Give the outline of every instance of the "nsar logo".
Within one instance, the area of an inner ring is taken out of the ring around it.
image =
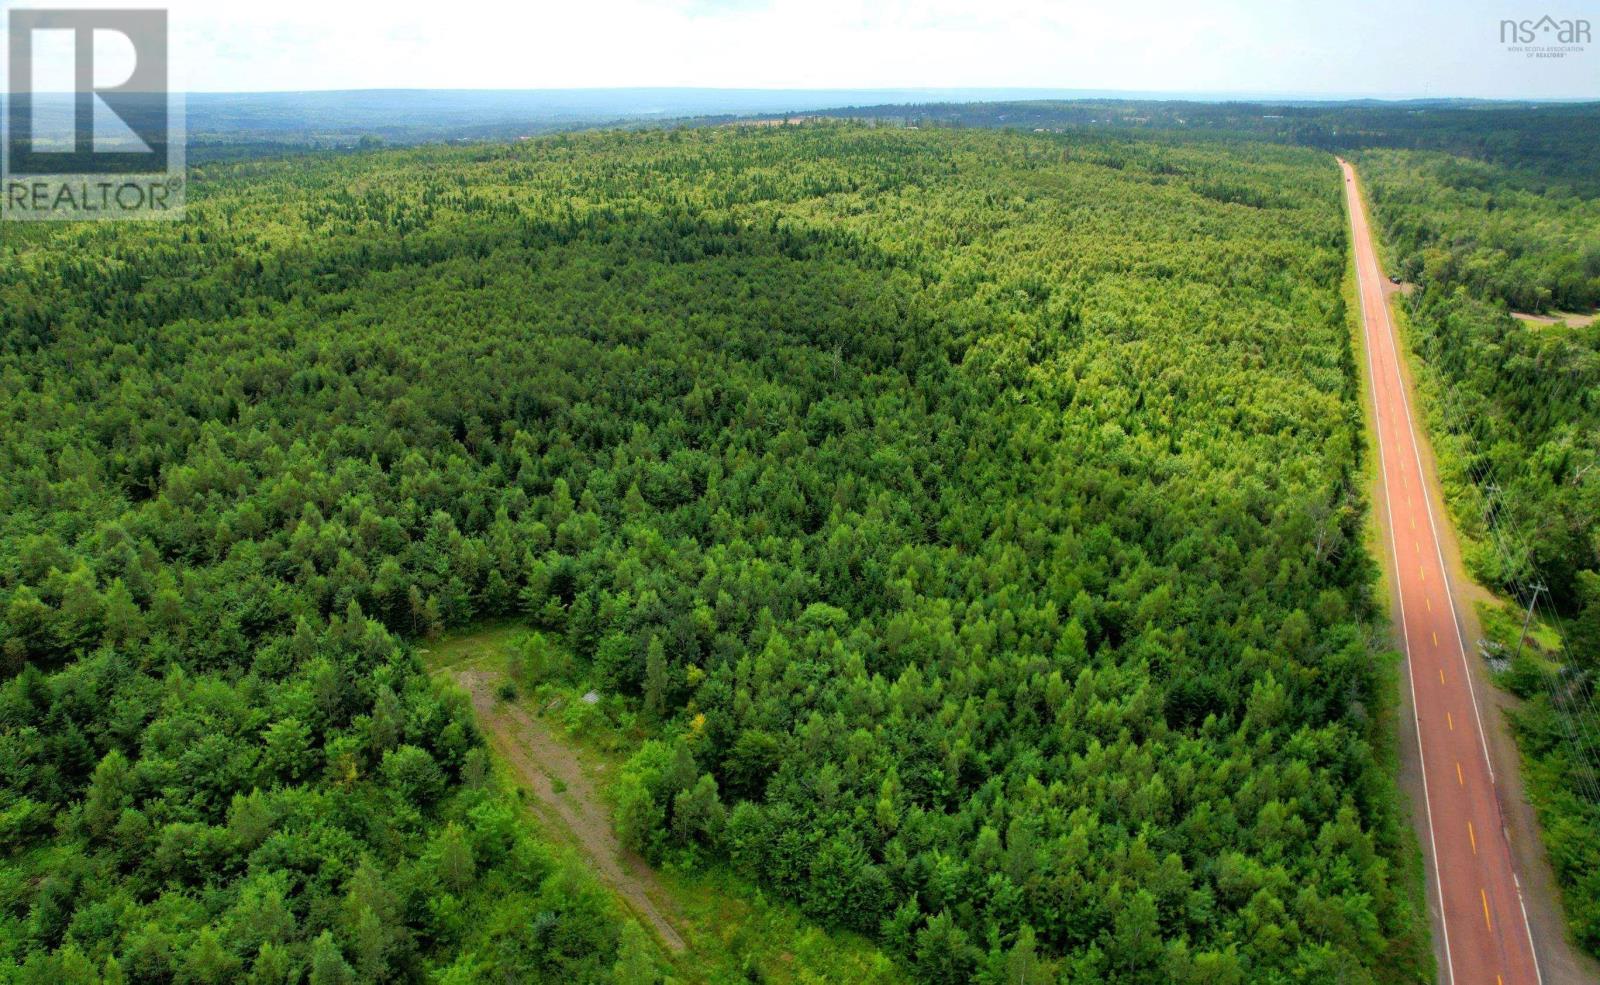
[[[1590,21],[1580,18],[1560,19],[1547,14],[1537,19],[1502,19],[1499,24],[1499,40],[1510,52],[1524,55],[1529,58],[1560,58],[1584,51],[1583,45],[1592,42],[1592,30]]]

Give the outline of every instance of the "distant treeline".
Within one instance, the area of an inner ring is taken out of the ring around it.
[[[1453,100],[1382,103],[1301,103],[1075,100],[1065,101],[989,102],[853,107],[825,111],[813,115],[892,120],[914,125],[1055,129],[1100,126],[1134,129],[1216,132],[1344,152],[1375,147],[1440,150],[1583,182],[1590,194],[1600,190],[1600,167],[1593,149],[1600,146],[1600,103],[1481,103]]]

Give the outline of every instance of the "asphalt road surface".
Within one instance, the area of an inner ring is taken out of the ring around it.
[[[1437,531],[1434,509],[1425,486],[1419,435],[1400,368],[1399,344],[1387,305],[1383,280],[1353,168],[1341,159],[1352,230],[1389,533],[1392,570],[1400,603],[1396,616],[1404,648],[1419,746],[1425,808],[1423,847],[1430,879],[1430,901],[1442,954],[1441,982],[1451,985],[1538,985],[1542,982],[1519,883],[1502,822],[1500,802],[1466,650],[1453,602]]]

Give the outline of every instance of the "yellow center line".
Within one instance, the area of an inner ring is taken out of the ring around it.
[[[1492,922],[1490,918],[1489,908],[1487,902],[1486,891],[1480,888],[1480,895],[1482,902],[1483,910],[1487,929],[1492,933]]]
[[[1447,711],[1447,722],[1451,731],[1455,730],[1454,729],[1453,720],[1453,715]]]
[[[1438,642],[1437,635],[1436,631],[1431,632],[1432,640],[1434,646],[1438,646]]]
[[[1456,770],[1458,777],[1458,784],[1464,787],[1464,778],[1459,760],[1456,763]]]
[[[1425,568],[1419,568],[1420,576],[1421,580],[1425,581],[1426,577],[1426,573]]]
[[[1477,854],[1475,831],[1472,824],[1469,820],[1467,824],[1469,831],[1469,837],[1474,855]]]
[[[1438,671],[1441,684],[1445,684],[1446,683],[1444,674],[1442,668]]]
[[[1425,603],[1429,612],[1431,612],[1431,598],[1425,597]]]

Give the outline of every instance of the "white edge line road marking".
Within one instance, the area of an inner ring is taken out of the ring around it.
[[[1353,261],[1357,278],[1363,333],[1367,343],[1366,360],[1369,373],[1374,420],[1374,432],[1378,440],[1380,485],[1383,491],[1391,543],[1391,552],[1396,564],[1396,596],[1400,610],[1403,641],[1406,657],[1408,682],[1410,687],[1426,813],[1446,962],[1447,982],[1454,984],[1455,978],[1449,940],[1449,930],[1437,852],[1437,836],[1432,816],[1425,757],[1422,740],[1411,652],[1398,566],[1399,559],[1388,477],[1382,465],[1385,450],[1382,433],[1382,422],[1377,403],[1378,395],[1371,327],[1366,316],[1366,298],[1362,281],[1359,245],[1356,241],[1355,209],[1359,207],[1359,191],[1353,183],[1353,167],[1345,172],[1348,179],[1347,206],[1350,211]],[[1348,167],[1341,158],[1342,169]]]
[[[1513,866],[1512,874],[1520,910],[1528,936],[1538,985],[1542,985],[1543,981],[1537,951],[1533,946],[1531,927],[1519,878]],[[1509,855],[1509,838],[1502,825],[1502,834],[1507,842]]]

